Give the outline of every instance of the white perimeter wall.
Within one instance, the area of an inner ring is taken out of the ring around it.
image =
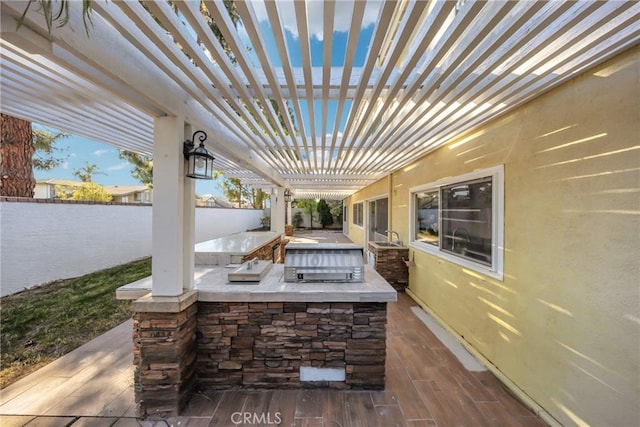
[[[4,296],[24,289],[56,280],[78,276],[151,255],[151,206],[71,204],[1,202],[0,207],[0,295]],[[202,208],[196,208],[196,242],[261,227],[262,210]]]

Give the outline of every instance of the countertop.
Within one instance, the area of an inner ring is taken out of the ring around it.
[[[232,255],[245,255],[273,240],[279,237],[279,233],[265,231],[263,232],[243,232],[221,237],[195,244],[195,253],[208,253]]]
[[[196,267],[195,274],[195,289],[198,301],[218,302],[231,301],[256,302],[392,302],[397,300],[397,294],[393,287],[374,270],[371,266],[365,265],[365,283],[339,283],[327,282],[301,283],[283,282],[284,264],[275,264],[262,281],[257,284],[247,284],[243,282],[230,284],[227,279],[227,274],[232,269],[222,266]],[[149,277],[124,286],[118,289],[116,294],[118,299],[137,299],[149,293],[151,289],[152,281]]]

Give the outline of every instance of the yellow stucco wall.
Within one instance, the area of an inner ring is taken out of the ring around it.
[[[348,236],[353,242],[361,245],[366,246],[366,231],[364,227],[366,227],[367,217],[368,213],[367,208],[367,201],[370,200],[382,197],[389,197],[389,177],[385,177],[348,198],[344,202],[348,207],[348,213],[349,217],[348,222]],[[364,222],[363,227],[357,226],[353,224],[353,205],[360,202],[363,202],[363,212]]]
[[[475,170],[505,164],[504,281],[489,278],[414,248],[416,266],[410,270],[410,291],[531,398],[564,425],[578,424],[628,426],[640,423],[640,87],[640,48],[636,47],[557,88],[487,126],[466,143],[445,146],[391,176],[391,189],[392,228],[400,232],[403,241],[409,241],[409,188]],[[378,190],[368,188],[350,198],[359,201]]]

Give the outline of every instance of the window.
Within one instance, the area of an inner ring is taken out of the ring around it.
[[[353,222],[354,224],[362,227],[363,225],[363,202],[358,202],[360,203],[355,203],[353,206]]]
[[[414,237],[416,241],[438,246],[439,242],[439,230],[440,224],[439,220],[440,216],[439,211],[439,191],[434,190],[415,193],[413,197],[416,210],[416,220]]]
[[[413,247],[436,255],[490,276],[502,279],[503,249],[503,167],[500,166],[416,187],[411,189],[412,217],[411,243]]]
[[[373,200],[367,201],[368,207],[368,226],[367,241],[382,241],[387,240],[388,220],[388,197],[383,197]]]

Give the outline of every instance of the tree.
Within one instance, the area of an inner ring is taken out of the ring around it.
[[[57,198],[79,201],[111,202],[113,198],[101,185],[91,182],[84,182],[81,186],[77,188],[72,193],[65,191],[58,193],[58,189],[56,187]]]
[[[93,175],[100,174],[104,175],[105,174],[99,171],[99,167],[95,164],[90,164],[85,161],[85,165],[81,168],[74,170],[72,174],[77,177],[83,182],[92,182]]]
[[[326,228],[326,226],[333,224],[333,217],[331,213],[331,209],[327,203],[324,199],[320,199],[317,205],[317,211],[319,216],[319,220],[321,223],[323,228]]]
[[[2,138],[0,146],[0,158],[2,159],[0,195],[20,197],[33,197],[35,180],[32,169],[49,170],[59,166],[66,160],[68,156],[58,157],[62,150],[54,145],[58,139],[69,136],[64,133],[53,134],[47,130],[32,130],[31,122],[2,114]]]
[[[143,184],[153,189],[153,161],[151,157],[141,155],[137,153],[121,149],[119,152],[119,158],[125,160],[126,160],[134,166],[131,172],[132,176]]]
[[[317,201],[313,199],[303,199],[296,201],[296,207],[301,208],[309,216],[310,220],[310,228],[313,229],[313,223],[314,217],[313,215],[317,208]]]
[[[331,215],[337,220],[337,223],[342,223],[343,221],[343,202],[340,200],[332,200],[328,202],[327,202],[330,208]]]
[[[32,165],[34,169],[41,170],[51,170],[63,164],[68,158],[68,154],[61,157],[60,156],[64,150],[57,147],[55,144],[57,140],[68,137],[69,135],[63,132],[56,133],[54,134],[48,131],[40,129],[32,129],[33,137],[33,142],[35,150],[32,160]]]
[[[264,205],[266,200],[269,196],[269,194],[260,189],[254,189],[256,188],[252,189],[252,205],[254,209],[264,209]]]
[[[292,224],[295,227],[293,228],[299,229],[303,222],[303,216],[301,212],[299,211],[293,215]]]
[[[249,186],[243,186],[241,180],[238,178],[226,178],[222,183],[222,188],[226,198],[230,201],[238,203],[238,207],[242,207],[243,200],[247,200],[251,196],[251,192]]]
[[[33,143],[33,136],[30,122],[3,114],[1,114],[1,119],[0,159],[1,163],[0,178],[0,195],[4,196],[25,197],[32,198],[34,193],[35,183],[32,167],[32,159],[35,149]]]

